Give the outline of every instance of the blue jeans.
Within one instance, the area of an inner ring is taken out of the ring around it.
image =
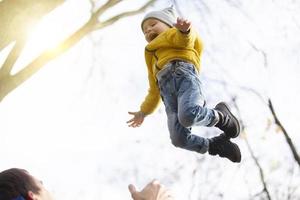
[[[200,80],[193,64],[178,60],[169,63],[156,75],[162,99],[164,103],[168,121],[168,127],[172,144],[178,147],[200,153],[204,153],[208,151],[208,147],[209,143],[208,139],[191,134],[191,127],[195,125],[204,126],[211,126],[215,124],[216,119],[214,110],[204,107],[205,101],[202,93]]]

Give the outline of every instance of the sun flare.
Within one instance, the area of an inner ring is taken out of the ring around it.
[[[48,18],[46,17],[43,19],[30,31],[27,45],[29,46],[31,52],[41,52],[47,50],[54,50],[58,45],[63,38],[63,30],[59,25],[59,24],[55,18]]]
[[[61,45],[63,41],[67,38],[70,32],[66,24],[67,22],[61,18],[61,12],[54,11],[49,13],[37,22],[37,24],[28,30],[28,35],[25,47],[20,58],[17,62],[15,66],[12,70],[12,75],[25,67],[28,64],[35,60],[37,58],[44,53],[50,54],[56,53],[61,50],[62,45]]]

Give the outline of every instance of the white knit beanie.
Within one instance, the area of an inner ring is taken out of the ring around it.
[[[176,22],[177,18],[175,12],[174,6],[173,6],[166,8],[162,10],[149,12],[150,13],[146,14],[142,21],[141,26],[143,30],[143,24],[147,19],[152,18],[157,19],[165,23],[171,27],[173,27]]]

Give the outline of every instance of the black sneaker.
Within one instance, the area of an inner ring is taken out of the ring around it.
[[[228,105],[222,101],[215,106],[215,110],[218,112],[219,116],[219,121],[215,126],[222,130],[228,137],[233,138],[237,137],[240,133],[240,125],[238,120],[237,119],[231,112]]]
[[[210,155],[217,155],[217,153],[220,157],[224,157],[227,158],[233,162],[240,162],[241,160],[241,153],[239,148],[237,144],[231,142],[227,136],[223,133],[221,135],[209,139],[209,149],[208,151]]]

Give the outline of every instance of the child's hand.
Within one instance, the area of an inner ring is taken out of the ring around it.
[[[143,112],[139,111],[137,112],[128,112],[129,114],[134,115],[134,117],[128,121],[127,122],[128,126],[131,127],[138,127],[143,123],[145,116],[145,114]]]
[[[179,30],[184,33],[186,33],[190,30],[191,24],[191,22],[185,19],[181,18],[178,17],[177,20],[176,24],[173,25]]]

